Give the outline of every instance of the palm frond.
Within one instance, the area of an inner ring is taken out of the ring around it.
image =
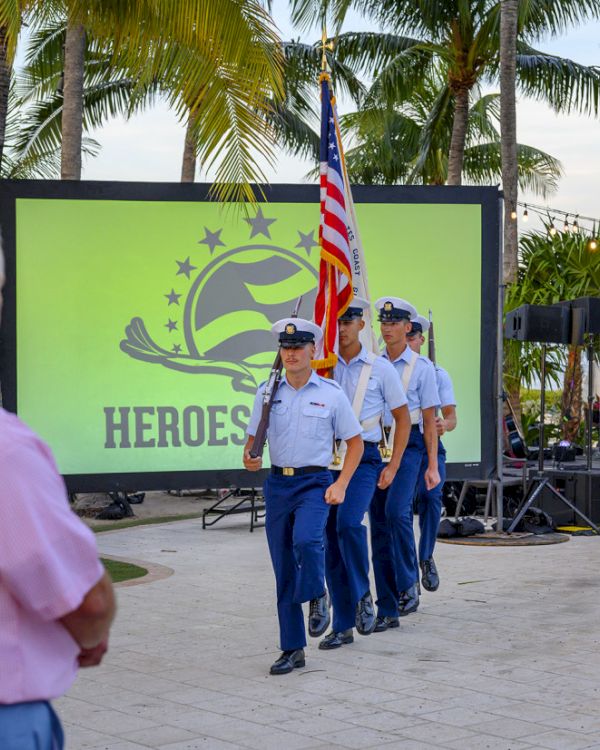
[[[559,160],[540,150],[523,144],[517,144],[517,159],[519,186],[521,190],[528,190],[544,197],[557,190],[559,178],[562,174],[562,167]],[[463,167],[465,178],[470,184],[487,185],[500,181],[502,176],[502,169],[500,141],[488,143],[481,143],[466,148]]]
[[[421,44],[421,40],[415,37],[401,36],[389,33],[367,32],[349,32],[338,35],[334,40],[335,48],[335,58],[348,66],[356,73],[363,72],[375,78],[385,68],[395,60],[399,54],[412,49]]]
[[[447,173],[447,162],[445,172],[440,174],[436,168],[439,164],[438,152],[447,153],[449,147],[454,107],[453,106],[453,97],[447,84],[441,87],[423,124],[421,130],[418,153],[410,178],[411,183],[415,181],[418,175],[425,182],[443,183],[446,179]]]
[[[569,59],[547,54],[536,50],[524,43],[519,43],[517,51],[517,80],[520,90],[526,95],[548,103],[555,111],[568,113],[574,111],[589,113],[597,115],[599,110],[600,90],[600,67],[581,65]]]
[[[557,35],[568,31],[573,27],[588,19],[600,17],[600,6],[596,0],[519,0],[519,31],[529,38],[538,38],[548,34]]]
[[[276,104],[272,101],[272,113],[267,117],[279,141],[290,154],[303,158],[313,159],[316,163],[319,157],[320,137],[318,132],[312,128],[305,118],[289,107]]]
[[[16,49],[18,37],[21,29],[22,15],[22,9],[20,0],[3,0],[0,3],[0,28],[4,31],[5,39],[6,55],[9,65],[12,65]]]

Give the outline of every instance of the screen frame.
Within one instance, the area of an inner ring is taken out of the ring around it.
[[[475,204],[481,206],[481,316],[480,349],[480,463],[447,463],[447,481],[470,479],[487,479],[496,475],[497,437],[497,387],[500,264],[502,192],[496,187],[446,186],[357,186],[352,187],[355,203],[406,204]],[[17,314],[16,201],[21,199],[160,201],[202,202],[211,200],[211,185],[204,183],[139,183],[133,182],[2,180],[0,195],[0,222],[5,260],[6,281],[3,292],[4,302],[0,327],[0,380],[4,409],[17,413]],[[209,471],[139,472],[63,475],[69,492],[196,489],[232,486],[260,487],[268,470],[253,474],[241,468]],[[278,203],[319,203],[319,187],[315,185],[275,184],[253,187],[257,200]]]

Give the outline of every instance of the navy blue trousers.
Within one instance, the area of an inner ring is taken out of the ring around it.
[[[420,529],[419,550],[419,562],[430,559],[433,554],[440,522],[442,509],[443,486],[446,479],[446,452],[440,439],[438,445],[438,470],[441,481],[433,490],[426,490],[424,476],[428,463],[426,454],[422,465],[417,500],[417,508]]]
[[[413,501],[417,490],[422,462],[427,456],[424,440],[418,426],[412,426],[409,438],[399,469],[390,487],[386,490],[376,489],[370,508],[370,519],[373,569],[376,583],[378,616],[398,616],[398,592],[404,591],[418,581],[418,567],[413,525]]]
[[[266,512],[265,527],[276,582],[278,615],[280,634],[280,646],[283,651],[303,648],[307,644],[302,607],[302,603],[322,595],[325,588],[325,558],[324,533],[330,506],[325,503],[324,493],[333,481],[329,470],[303,476],[291,477],[270,474],[264,486]]]
[[[50,704],[45,701],[36,701],[23,703],[4,705],[0,705],[0,749],[5,750],[62,750],[64,743],[63,734],[59,719]]]
[[[367,529],[363,522],[375,490],[379,474],[383,466],[378,447],[375,443],[365,443],[363,457],[347,488],[344,501],[341,505],[331,506],[326,528],[326,577],[333,604],[333,631],[338,632],[354,627],[356,604],[370,589]],[[339,472],[333,472],[333,476],[337,479]]]

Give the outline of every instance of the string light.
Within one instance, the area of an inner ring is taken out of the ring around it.
[[[587,237],[593,239],[597,242],[597,249],[600,250],[600,235],[596,229],[600,223],[600,219],[592,217],[575,214],[572,224],[570,222],[570,213],[563,210],[529,203],[527,204],[518,202],[517,206],[523,207],[522,222],[528,222],[530,212],[539,218],[545,226],[549,236],[554,237],[558,234],[564,232],[569,232],[578,235],[582,234]],[[557,219],[561,221],[561,225],[556,225]]]
[[[595,252],[598,248],[598,244],[597,239],[593,238],[589,240],[588,245],[588,249],[593,252]]]
[[[517,219],[517,215],[516,206],[513,206],[510,216],[512,220],[516,220]]]

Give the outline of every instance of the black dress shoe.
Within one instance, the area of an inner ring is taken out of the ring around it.
[[[355,625],[359,634],[364,635],[368,635],[372,633],[376,624],[375,610],[371,593],[367,592],[357,603],[355,617]]]
[[[399,617],[406,616],[416,611],[419,605],[419,591],[418,582],[405,591],[399,593]]]
[[[296,650],[291,650],[283,651],[281,655],[273,664],[270,669],[270,675],[280,675],[290,673],[296,668],[300,668],[305,666],[305,655],[303,649],[298,649]]]
[[[439,586],[439,575],[433,558],[422,561],[420,564],[422,572],[421,582],[425,589],[432,592],[437,590]]]
[[[329,598],[326,591],[321,597],[310,600],[308,623],[308,632],[311,637],[319,637],[326,631],[330,624],[331,619],[330,615]]]
[[[329,650],[338,648],[345,644],[353,643],[354,639],[351,627],[350,629],[343,631],[337,633],[333,631],[326,635],[324,639],[319,644],[318,648],[321,650]]]
[[[383,632],[389,629],[398,628],[399,626],[399,617],[380,616],[376,618],[376,622],[374,632]]]

